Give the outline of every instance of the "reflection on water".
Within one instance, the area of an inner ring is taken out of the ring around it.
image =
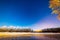
[[[28,37],[17,37],[13,38],[15,37],[9,38],[1,38],[0,40],[39,40],[37,39],[36,38],[32,36],[33,37],[26,36]]]
[[[60,40],[60,35],[58,34],[54,35],[56,34],[52,35],[48,35],[42,34],[45,36],[40,35],[42,36],[39,35],[38,37],[38,35],[34,36],[35,35],[29,36],[24,36],[14,37],[4,38],[0,38],[0,40]]]

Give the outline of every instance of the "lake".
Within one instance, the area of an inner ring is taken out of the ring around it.
[[[8,37],[1,37],[0,40],[60,40],[60,33],[56,34],[57,33],[36,33],[24,34],[18,34],[17,32],[18,36],[16,34],[15,38],[14,36]],[[13,35],[14,35],[14,34],[13,33]],[[10,36],[10,35],[9,34],[9,36]],[[20,36],[21,35],[23,36]]]

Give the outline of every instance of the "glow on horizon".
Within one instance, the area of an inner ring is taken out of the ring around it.
[[[20,25],[15,26],[11,25],[7,26],[8,25],[0,26],[0,27],[4,27],[13,28],[31,28],[33,30],[41,30],[47,28],[53,28],[60,27],[60,22],[59,24],[60,20],[59,22],[55,17],[56,16],[48,16],[44,18],[43,17],[42,21],[38,21],[38,22],[32,25],[26,26],[18,26]],[[51,19],[51,17],[52,17],[52,18]],[[53,18],[54,18],[54,19],[53,20]]]
[[[35,24],[31,26],[32,28],[32,29],[36,30],[39,29],[37,30],[42,29],[51,28],[55,28],[60,27],[60,22],[59,24],[60,21],[55,18],[55,16],[50,16],[52,15],[48,16],[47,16],[40,21],[39,21]]]
[[[17,28],[15,29],[19,28],[24,29],[25,28],[29,28],[33,30],[40,30],[48,28],[55,28],[55,24],[54,26],[53,23],[48,23],[44,22],[46,23],[42,23],[40,24],[38,23],[31,26],[1,26],[0,28]]]

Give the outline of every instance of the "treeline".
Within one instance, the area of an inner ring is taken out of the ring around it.
[[[0,32],[33,32],[33,30],[29,29],[19,29],[7,28],[0,28]]]
[[[0,28],[0,32],[30,32],[41,33],[60,33],[60,28],[50,28],[44,29],[40,31],[35,31],[29,28],[22,29],[18,28],[17,29],[15,28]]]
[[[43,29],[42,32],[49,32],[52,33],[50,32],[55,33],[60,33],[60,28],[49,28],[47,29]]]

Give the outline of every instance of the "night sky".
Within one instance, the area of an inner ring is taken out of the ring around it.
[[[19,26],[23,27],[21,26],[28,27],[35,29],[40,29],[54,27],[59,27],[60,26],[60,22],[56,17],[56,15],[52,15],[51,12],[52,12],[50,8],[49,7],[49,0],[0,0],[0,26],[6,25],[7,26],[12,26],[10,25],[15,26]]]

